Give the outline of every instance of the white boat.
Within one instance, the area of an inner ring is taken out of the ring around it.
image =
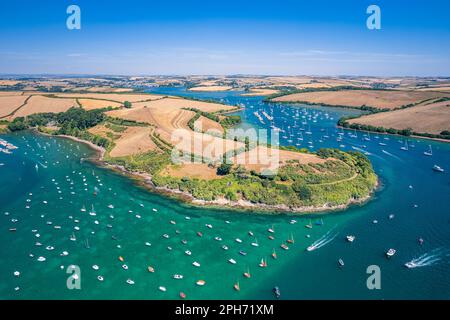
[[[396,216],[394,214],[390,214],[388,217],[390,219],[392,219]]]
[[[192,264],[194,265],[192,266],[199,267],[200,267],[200,263],[199,263],[196,261],[195,260]]]
[[[233,259],[231,257],[228,261],[232,264],[236,264],[236,261]]]
[[[222,247],[223,250],[228,250],[228,246],[224,245]]]
[[[417,266],[417,264],[411,261],[406,263],[405,262],[405,267],[409,268],[413,268]]]
[[[135,283],[133,280],[129,279],[127,279],[126,282],[131,285],[134,285]]]
[[[203,280],[199,280],[195,283],[199,286],[204,286],[206,282]]]
[[[238,243],[242,243],[242,240],[238,238],[237,238],[234,240]]]
[[[427,156],[432,156],[433,155],[432,150],[432,148],[430,144],[429,146],[429,150],[424,152],[424,155]]]
[[[190,256],[192,254],[191,251],[187,250],[185,252],[186,255]]]
[[[437,165],[434,165],[432,169],[437,172],[444,172],[445,170],[441,167]]]
[[[395,255],[396,251],[397,250],[390,248],[392,249],[390,249],[386,252],[386,256],[389,258]]]
[[[356,237],[353,235],[347,235],[346,238],[348,242],[353,242],[354,241]]]
[[[408,143],[406,140],[404,147],[403,145],[400,149],[404,151],[408,151]]]
[[[183,279],[183,275],[177,274],[176,274],[172,277],[175,279]]]

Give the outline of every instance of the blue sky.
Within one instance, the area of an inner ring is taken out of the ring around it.
[[[5,74],[140,74],[274,74],[416,76],[450,76],[450,0],[339,0],[334,1],[316,0],[259,1],[249,0],[208,1],[126,0],[71,0],[9,1],[5,0],[0,2],[0,73]],[[369,30],[366,26],[366,9],[371,4],[377,4],[381,9],[382,30]],[[67,30],[66,25],[66,8],[74,3],[81,8],[81,30]]]

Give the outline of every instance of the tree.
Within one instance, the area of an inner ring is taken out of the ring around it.
[[[124,105],[125,108],[131,108],[132,107],[132,103],[128,101],[125,101],[123,105]]]
[[[217,168],[217,174],[220,175],[226,175],[230,173],[231,171],[232,166],[231,164],[223,163]]]
[[[297,194],[300,200],[307,200],[311,199],[311,195],[312,195],[310,188],[302,181],[298,180],[292,184],[292,188]]]
[[[8,124],[8,129],[13,132],[14,131],[19,131],[24,130],[28,128],[27,123],[26,125],[25,120],[23,117],[19,117],[15,119],[14,120],[14,121]]]

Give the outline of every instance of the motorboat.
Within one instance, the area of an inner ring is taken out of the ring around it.
[[[389,258],[395,255],[396,251],[397,250],[390,248],[392,249],[390,249],[386,252],[386,256]]]
[[[437,165],[434,165],[432,169],[433,169],[433,171],[439,172],[443,173],[445,170],[441,167]]]

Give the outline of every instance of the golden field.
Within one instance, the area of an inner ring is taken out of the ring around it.
[[[348,121],[350,124],[355,123],[375,126],[377,127],[392,128],[401,130],[411,128],[414,132],[438,134],[445,130],[450,130],[450,101],[446,101],[444,102],[434,103],[426,105],[415,106],[409,108],[378,113],[367,115],[356,119],[352,119]]]
[[[430,92],[381,90],[344,90],[340,91],[320,91],[291,94],[275,98],[271,101],[278,102],[304,102],[308,103],[341,106],[357,107],[368,106],[381,109],[395,109],[403,106],[422,102],[426,100],[448,96],[450,96],[449,94],[438,92]]]

